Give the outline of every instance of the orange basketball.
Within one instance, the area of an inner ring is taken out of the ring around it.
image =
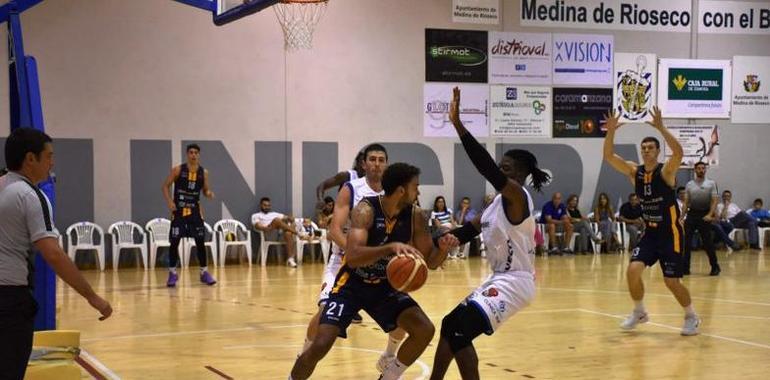
[[[389,282],[394,289],[404,292],[411,292],[417,290],[423,286],[427,279],[428,269],[426,263],[421,259],[414,259],[409,256],[402,255],[393,257],[388,264],[387,269],[387,277]]]

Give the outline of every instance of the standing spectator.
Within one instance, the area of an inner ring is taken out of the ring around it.
[[[599,230],[602,239],[602,243],[605,247],[605,251],[609,253],[610,252],[617,249],[620,245],[616,238],[615,216],[607,194],[603,192],[599,194],[596,208],[595,208],[593,217],[595,222],[599,225]]]
[[[737,246],[734,241],[729,240],[728,234],[735,228],[743,228],[748,230],[749,247],[752,249],[760,249],[758,245],[758,228],[757,221],[739,208],[736,204],[732,203],[732,194],[729,190],[725,190],[722,195],[722,202],[716,206],[716,214],[719,219],[715,229],[722,239],[727,242],[731,241],[733,249]]]
[[[693,245],[693,236],[697,229],[708,257],[711,268],[710,275],[715,276],[721,272],[714,247],[712,234],[713,230],[711,224],[714,220],[718,198],[717,185],[713,180],[706,178],[707,165],[701,161],[694,166],[695,178],[686,184],[685,204],[681,212],[686,214],[685,223],[684,275],[690,275],[691,252]]]
[[[763,200],[760,198],[756,198],[753,203],[753,207],[749,214],[757,220],[758,226],[763,228],[770,227],[770,212],[763,208]]]
[[[642,216],[642,208],[638,197],[634,192],[628,195],[628,202],[622,205],[619,212],[619,217],[620,221],[625,223],[626,231],[629,237],[629,250],[635,248],[639,240],[641,233],[643,233],[645,226]]]
[[[561,193],[557,192],[553,194],[551,201],[545,203],[542,209],[541,218],[540,222],[546,225],[548,235],[551,246],[548,254],[574,254],[568,245],[571,240],[573,232],[573,227],[566,209],[566,205],[562,203],[562,197]],[[556,232],[563,232],[561,244],[558,244]]]
[[[578,207],[579,199],[577,195],[573,194],[568,197],[567,204],[567,211],[571,222],[574,227],[574,231],[577,235],[576,251],[585,254],[590,252],[588,243],[589,237],[595,244],[601,241],[601,240],[594,232],[587,217],[582,215]]]
[[[686,199],[687,195],[686,188],[682,186],[681,186],[677,188],[677,203],[679,208],[681,212],[682,220],[686,219]]]

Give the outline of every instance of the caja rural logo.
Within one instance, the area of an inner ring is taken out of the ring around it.
[[[477,66],[483,64],[487,59],[486,53],[478,49],[465,46],[434,46],[430,48],[430,54],[433,59],[448,59],[462,66]]]

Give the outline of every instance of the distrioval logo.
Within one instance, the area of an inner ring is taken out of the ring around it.
[[[464,46],[435,46],[430,49],[431,56],[435,59],[442,58],[451,60],[462,66],[477,66],[483,64],[487,59],[487,54],[483,51],[475,48]]]

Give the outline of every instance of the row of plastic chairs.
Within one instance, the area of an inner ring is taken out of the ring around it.
[[[625,252],[628,250],[630,238],[629,238],[625,223],[617,220],[618,215],[616,213],[616,220],[614,223],[615,237],[621,244]],[[537,222],[537,227],[540,231],[543,237],[545,247],[548,247],[549,242],[549,238],[545,224]],[[598,223],[591,221],[590,224],[594,234],[600,234]],[[573,234],[567,247],[573,248],[575,244],[576,234]],[[536,210],[534,216],[535,220],[539,222],[541,215],[541,210]],[[593,244],[593,249],[595,254],[599,254],[600,246],[597,244]],[[565,233],[561,232],[557,232],[555,237],[563,239]],[[593,212],[587,215],[588,220],[593,220]],[[608,237],[602,236],[602,239],[607,240]],[[547,254],[548,250],[543,251]]]
[[[124,250],[133,249],[139,250],[144,268],[154,268],[159,248],[170,247],[170,239],[171,221],[164,218],[156,218],[147,222],[144,228],[130,220],[113,223],[106,232],[111,236],[111,246],[113,254],[113,269],[117,271],[120,255]],[[213,265],[225,265],[226,256],[230,247],[241,247],[245,249],[249,265],[252,266],[251,230],[238,220],[226,219],[217,222],[212,226],[204,222],[206,233],[205,246],[211,250],[213,258]],[[65,233],[68,239],[68,254],[73,263],[78,250],[96,250],[100,270],[105,270],[105,234],[100,226],[91,222],[78,222],[68,227]],[[297,263],[302,264],[302,253],[306,245],[321,244],[324,263],[328,262],[329,248],[325,230],[319,229],[315,224],[311,223],[312,230],[320,231],[320,236],[311,235],[313,239],[294,239],[298,254]],[[284,241],[271,241],[266,239],[262,231],[255,230],[261,238],[260,251],[261,266],[265,266],[270,247],[284,245]],[[180,260],[183,267],[189,266],[192,248],[195,246],[193,238],[184,238],[180,245]],[[96,243],[96,234],[100,236],[100,243]]]

